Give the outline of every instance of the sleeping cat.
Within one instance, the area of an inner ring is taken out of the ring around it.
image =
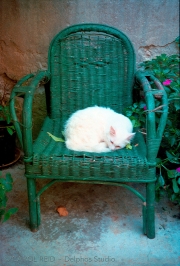
[[[131,121],[126,116],[117,113],[112,110],[113,109],[101,107],[96,106],[94,107],[89,107],[82,110],[76,111],[68,120],[65,125],[64,135],[65,137],[65,143],[67,148],[73,150],[77,151],[98,152],[109,152],[118,149],[124,148],[131,140],[136,133],[132,133],[133,127]]]

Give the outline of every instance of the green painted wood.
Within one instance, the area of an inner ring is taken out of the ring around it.
[[[27,189],[28,193],[29,209],[29,215],[30,219],[29,224],[32,231],[36,231],[38,228],[38,218],[37,207],[36,190],[36,186],[35,182],[37,182],[33,179],[27,179]]]
[[[151,74],[147,72],[137,71],[135,76],[136,80],[136,82],[138,82],[142,88],[145,94],[145,98],[147,105],[147,109],[149,110],[147,113],[146,140],[147,146],[146,144],[147,150],[147,158],[149,163],[155,164],[157,155],[160,145],[162,137],[163,132],[166,124],[168,112],[168,101],[166,93],[161,83]],[[161,115],[159,121],[158,128],[156,128],[156,112],[153,111],[155,107],[155,101],[154,99],[157,94],[161,97],[161,106],[162,104]],[[151,86],[149,81],[153,81],[157,87],[158,91],[156,89],[155,91],[151,89]]]
[[[51,118],[55,118],[59,117],[63,126],[64,121],[76,110],[95,105],[110,107],[118,112],[122,112],[124,107],[132,104],[132,87],[134,79],[135,63],[135,56],[133,47],[128,37],[118,30],[104,25],[90,24],[83,24],[69,27],[59,33],[52,41],[49,51],[49,71],[51,74]],[[60,109],[55,107],[60,105]],[[108,96],[111,92],[111,97]]]
[[[146,230],[148,238],[152,239],[155,238],[155,212],[154,208],[155,192],[155,184],[154,182],[152,183],[148,183],[146,187]]]
[[[167,118],[167,97],[163,87],[158,80],[149,73],[140,71],[135,72],[135,55],[132,43],[124,33],[112,27],[99,24],[80,24],[66,28],[56,35],[50,45],[48,57],[48,70],[28,75],[21,79],[14,88],[11,94],[11,113],[18,136],[24,151],[25,173],[27,179],[29,203],[30,223],[31,230],[36,230],[40,224],[40,195],[50,186],[56,182],[79,182],[123,186],[130,190],[143,201],[143,231],[150,238],[155,237],[154,214],[154,190],[156,158]],[[71,114],[77,110],[96,105],[108,107],[122,114],[124,108],[132,104],[132,95],[133,85],[135,81],[141,86],[145,94],[145,99],[148,110],[146,128],[147,133],[145,141],[142,134],[137,132],[132,144],[133,150],[123,149],[108,153],[99,153],[77,152],[68,150],[64,143],[56,142],[46,133],[50,132],[57,137],[62,137],[62,133],[64,124]],[[46,94],[47,110],[47,116],[37,139],[33,143],[32,134],[32,107],[34,94],[40,83],[44,84]],[[147,183],[147,192],[146,199],[138,192],[123,182]],[[22,124],[18,121],[15,110],[15,100],[18,96],[24,98],[22,117]],[[155,98],[159,95],[163,106],[158,128],[156,128],[156,113],[152,111],[155,107]],[[53,179],[36,193],[35,179]],[[157,90],[152,90],[150,81],[156,85]]]
[[[146,203],[145,201],[142,205],[142,211],[143,225],[143,231],[146,236],[147,234],[147,212],[146,207]]]
[[[40,202],[40,198],[37,194],[36,196],[37,206],[37,229],[38,229],[41,223],[41,211]]]

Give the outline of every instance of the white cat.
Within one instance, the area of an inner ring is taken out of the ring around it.
[[[136,133],[132,133],[133,127],[131,121],[126,116],[117,113],[112,110],[113,109],[101,107],[96,106],[94,107],[89,107],[82,110],[77,111],[70,117],[66,123],[64,132],[66,147],[69,149],[77,151],[98,152],[107,152],[123,148],[129,143],[135,134]]]

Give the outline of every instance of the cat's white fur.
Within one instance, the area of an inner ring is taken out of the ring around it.
[[[107,152],[123,148],[128,144],[133,137],[135,133],[132,133],[133,127],[131,121],[126,116],[117,113],[112,110],[113,109],[101,107],[96,106],[94,107],[89,107],[85,109],[77,111],[69,118],[65,125],[65,129],[64,131],[66,147],[69,149],[77,151],[100,152]]]

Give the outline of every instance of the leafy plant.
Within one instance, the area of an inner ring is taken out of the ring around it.
[[[157,201],[163,194],[167,193],[171,201],[176,202],[180,205],[180,118],[180,90],[179,67],[179,55],[170,55],[162,54],[154,59],[141,63],[140,66],[149,71],[160,80],[168,96],[169,111],[167,123],[164,133],[157,160],[157,174],[156,195]],[[125,111],[125,115],[131,119],[134,126],[145,127],[145,120],[146,106],[142,96],[141,100],[133,104],[133,106],[128,107]],[[156,107],[159,107],[159,102],[156,98]],[[176,40],[176,42],[179,42],[179,36]],[[158,115],[156,121],[158,124]],[[151,84],[152,88],[155,85]]]
[[[6,121],[7,125],[7,127],[6,127],[9,134],[11,135],[13,134],[15,130],[13,125],[11,125],[11,121],[12,123],[9,107],[9,102],[6,96],[5,87],[4,90],[2,94],[0,94],[0,121]]]
[[[7,210],[7,196],[6,194],[12,190],[13,180],[10,173],[6,173],[6,175],[4,179],[2,176],[2,172],[0,172],[0,221],[4,222],[8,220],[9,219],[11,215],[16,213],[18,209],[16,208],[11,208]]]
[[[128,118],[129,117],[133,125],[133,127],[144,127],[146,118],[145,116],[145,112],[143,112],[147,109],[146,106],[145,102],[142,101],[134,103],[132,106],[131,106],[127,108],[126,107],[125,114]]]

